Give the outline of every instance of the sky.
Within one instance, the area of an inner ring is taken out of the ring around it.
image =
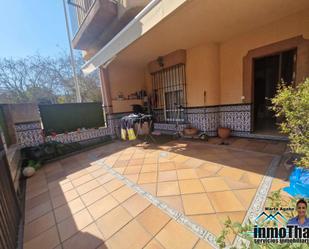
[[[0,20],[0,58],[6,57],[19,58],[39,53],[45,56],[54,56],[60,53],[64,50],[69,51],[63,7],[63,0],[0,0],[1,11]]]

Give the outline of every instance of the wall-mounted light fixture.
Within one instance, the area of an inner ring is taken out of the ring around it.
[[[164,61],[162,56],[159,56],[157,59],[157,61],[160,67],[164,67]]]

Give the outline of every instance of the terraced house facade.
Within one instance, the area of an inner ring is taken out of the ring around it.
[[[270,98],[274,96],[278,82],[283,81],[287,84],[296,85],[309,75],[309,2],[305,0],[259,0],[236,1],[218,0],[116,0],[79,0],[70,2],[74,37],[72,41],[74,48],[82,50],[86,62],[82,70],[88,74],[99,68],[101,78],[104,107],[110,118],[117,117],[132,110],[131,105],[135,104],[146,105],[155,118],[155,128],[164,131],[172,131],[176,129],[175,122],[185,126],[189,124],[206,132],[210,135],[215,135],[218,127],[231,127],[233,135],[244,136],[269,136],[278,135],[276,123],[280,122],[269,109]],[[144,98],[145,92],[148,97]]]

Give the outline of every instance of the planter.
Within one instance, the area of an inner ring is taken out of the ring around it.
[[[222,139],[224,140],[225,139],[229,138],[230,136],[231,131],[230,128],[226,128],[220,127],[218,129],[218,136]]]
[[[33,176],[35,173],[35,169],[32,167],[25,167],[23,170],[23,175],[28,178],[29,177]]]
[[[196,128],[184,128],[183,133],[184,131],[184,135],[189,136],[193,136],[197,134],[198,133],[198,129]]]

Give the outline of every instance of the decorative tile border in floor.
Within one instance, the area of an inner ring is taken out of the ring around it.
[[[218,245],[216,243],[216,236],[198,224],[194,222],[189,218],[181,212],[175,209],[168,206],[167,204],[143,189],[139,186],[115,170],[110,166],[104,162],[101,163],[101,165],[104,169],[131,188],[139,194],[150,201],[154,205],[159,208],[179,223],[182,224],[195,234],[200,238],[208,242],[213,248],[218,248]],[[243,222],[243,225],[247,223],[249,219],[254,219],[261,211],[263,207],[266,200],[267,194],[271,186],[274,175],[281,160],[281,156],[275,156],[271,162],[269,166],[265,175],[262,180],[255,196],[247,213]],[[237,248],[241,245],[242,242],[247,243],[249,242],[244,240],[241,237],[237,236],[235,240],[233,245]],[[237,149],[235,150],[245,151],[247,150]]]
[[[172,218],[179,223],[182,224],[200,238],[204,240],[210,244],[214,248],[219,248],[216,242],[216,236],[198,224],[194,222],[189,218],[182,213],[175,209],[170,207],[164,202],[160,200],[148,192],[144,190],[139,186],[131,181],[127,178],[116,171],[111,167],[105,163],[101,162],[102,167],[111,174],[145,198]]]
[[[254,220],[263,210],[264,205],[269,191],[270,190],[273,178],[275,175],[276,171],[280,164],[282,156],[275,156],[271,162],[270,166],[269,166],[265,175],[262,180],[255,196],[243,221],[243,225],[247,224],[249,220]],[[244,239],[239,236],[238,235],[234,241],[233,246],[237,248],[241,248],[242,242],[243,244],[244,242],[249,249],[249,241],[248,241]]]

